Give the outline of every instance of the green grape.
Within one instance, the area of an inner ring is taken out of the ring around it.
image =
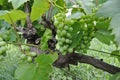
[[[67,25],[72,25],[74,22],[75,21],[67,18],[66,17],[65,22]]]
[[[2,46],[0,50],[3,52],[5,52],[6,51],[6,47],[4,45],[3,48]]]
[[[90,33],[90,37],[92,37],[96,34],[93,32],[92,32]]]
[[[85,47],[85,45],[83,44],[81,44],[81,48],[84,49]]]
[[[58,17],[57,20],[61,22],[64,20],[63,17]]]
[[[30,54],[29,52],[30,56],[34,57],[34,56],[38,55],[34,52],[30,52]]]
[[[89,38],[86,36],[83,37],[85,41],[86,40]]]
[[[73,28],[71,27],[70,26],[68,30],[70,31],[73,31]]]
[[[66,41],[65,38],[61,38],[61,41],[64,42]]]
[[[68,50],[69,53],[72,53],[73,51],[72,47],[71,49],[70,47]]]
[[[64,36],[65,34],[66,36],[67,31],[66,30],[62,30],[61,34]]]
[[[0,46],[5,46],[6,44],[6,42],[2,41],[0,42]]]
[[[71,38],[72,36],[69,32],[68,34],[67,32],[66,37]]]
[[[62,23],[58,25],[58,28],[61,29],[63,28],[64,24]]]
[[[71,43],[72,42],[68,39],[67,38],[65,42],[67,43]]]
[[[59,21],[56,20],[54,23],[55,26],[57,27],[59,25]]]
[[[64,29],[67,30],[70,28],[68,26],[64,26]]]
[[[0,36],[0,41],[4,41],[3,40]]]
[[[30,56],[28,56],[27,59],[28,62],[32,62],[32,57]]]
[[[62,47],[64,48],[62,49],[67,50],[68,46],[66,45]]]
[[[4,53],[3,52],[0,48],[0,54]]]
[[[26,57],[25,53],[24,55],[23,53],[20,57],[22,58],[20,59],[25,59]]]
[[[86,23],[85,22],[84,18],[83,20],[82,18],[79,22],[82,24]]]
[[[30,49],[30,47],[25,45],[23,45],[21,46],[23,50],[29,51]]]

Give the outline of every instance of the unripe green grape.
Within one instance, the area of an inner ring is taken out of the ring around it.
[[[0,54],[4,53],[3,52],[0,48]]]
[[[62,47],[64,48],[62,49],[67,50],[68,46],[67,47],[66,45]]]
[[[60,48],[60,52],[64,52],[64,49],[62,48]]]
[[[6,47],[4,46],[0,48],[1,51],[4,52],[6,51]]]
[[[27,59],[28,62],[32,62],[32,57],[30,56],[28,56]]]
[[[85,41],[86,40],[89,38],[86,36],[83,37]]]
[[[67,18],[66,17],[65,22],[67,25],[72,25],[74,22],[75,21]]]
[[[0,41],[4,41],[3,40],[0,36]]]
[[[73,51],[72,47],[71,49],[70,47],[68,50],[69,53],[72,53]]]
[[[81,48],[84,49],[85,47],[85,45],[83,44],[81,44]]]
[[[58,29],[57,32],[59,35],[61,32],[61,30]]]
[[[25,53],[24,55],[23,53],[20,57],[22,58],[20,59],[25,59],[26,57]]]
[[[82,19],[79,21],[81,24],[85,23],[85,21],[86,20]]]
[[[71,38],[73,36],[69,33],[68,33],[65,35],[69,38]]]
[[[95,33],[94,31],[90,33],[91,38],[92,37],[96,34]]]
[[[6,44],[6,42],[2,41],[0,42],[0,46],[5,46]]]
[[[64,42],[66,41],[65,38],[61,38],[61,41]]]
[[[70,31],[73,31],[73,28],[71,27],[70,26],[68,30]]]
[[[34,52],[30,52],[30,54],[29,52],[30,56],[34,57],[34,56],[38,55]]]
[[[67,38],[65,42],[67,43],[70,43],[70,40],[68,39]]]
[[[59,21],[55,20],[57,21],[54,21],[54,25],[57,27],[59,25]]]
[[[60,23],[58,26],[59,29],[62,29],[64,25],[64,23]]]
[[[70,28],[68,26],[64,26],[64,29],[67,30]]]
[[[60,47],[59,43],[58,42],[56,45],[56,49],[58,49],[59,51]]]
[[[62,16],[61,16],[56,19],[61,22],[64,20]]]
[[[30,47],[25,45],[20,46],[22,47],[22,49],[29,51],[30,49]]]
[[[62,36],[66,35],[67,31],[66,33],[66,30],[62,30],[62,33],[61,31]]]

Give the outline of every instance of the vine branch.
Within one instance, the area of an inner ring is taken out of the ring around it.
[[[86,55],[75,53],[71,53],[73,54],[59,55],[59,56],[57,60],[53,63],[53,66],[60,68],[70,67],[69,66],[69,64],[77,65],[79,61],[79,63],[84,63],[89,64],[95,67],[96,68],[100,69],[104,71],[107,71],[108,73],[115,74],[119,72],[120,72],[120,68],[115,66],[102,61],[98,59],[96,59],[93,57]]]

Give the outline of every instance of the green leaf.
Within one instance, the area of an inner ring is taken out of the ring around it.
[[[57,0],[56,3],[56,5],[60,7],[61,9],[65,9],[64,8],[66,5],[64,0]]]
[[[120,14],[116,15],[112,18],[112,20],[110,24],[110,26],[113,30],[112,29],[113,33],[114,35],[115,33],[115,40],[118,44],[120,47],[120,17],[119,19]]]
[[[98,30],[108,30],[110,23],[110,21],[108,20],[104,20],[106,21],[100,21],[96,23],[96,27],[94,27]]]
[[[32,7],[31,16],[31,20],[34,21],[36,20],[44,14],[48,9],[50,5],[49,6],[49,1],[47,0],[34,0],[33,6]]]
[[[120,60],[120,50],[114,50],[116,51],[112,51],[111,56],[115,56],[118,60],[119,62]]]
[[[97,15],[99,16],[103,16],[110,17],[111,15],[111,17],[115,16],[115,15],[120,13],[120,3],[119,5],[120,1],[120,0],[108,0],[108,1],[104,3],[102,7],[98,10]]]
[[[72,41],[72,42],[70,46],[71,48],[75,48],[78,44],[81,38],[80,23],[76,23],[78,22],[75,23],[71,26],[73,26],[73,31],[71,32],[72,34],[72,39],[71,37]]]
[[[110,78],[110,80],[120,80],[120,72],[118,73],[117,73]]]
[[[4,0],[0,0],[0,5],[3,5]]]
[[[48,40],[52,38],[52,33],[50,29],[46,29],[46,30],[41,39],[41,45],[40,46],[42,50],[47,50],[48,48]]]
[[[21,19],[26,18],[26,15],[23,11],[19,10],[14,10],[10,11],[4,10],[0,10],[0,19],[4,19],[6,21],[11,24],[12,23],[16,22],[16,21]]]
[[[100,30],[95,33],[95,37],[102,42],[109,45],[111,41],[115,40],[114,39],[114,38],[113,34],[112,36],[110,32],[102,30]]]
[[[52,64],[54,60],[55,62],[55,58],[53,58],[58,56],[55,54],[47,54],[49,55],[45,54],[42,54],[38,56],[37,57],[35,60],[35,64],[30,63],[32,64],[23,64],[17,68],[17,70],[15,72],[15,78],[18,80],[49,80],[49,74],[52,70]]]
[[[9,2],[12,2],[12,5],[14,9],[17,9],[18,8],[23,4],[28,1],[30,0],[9,0]]]

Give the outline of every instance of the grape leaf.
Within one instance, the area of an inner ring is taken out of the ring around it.
[[[109,31],[100,30],[95,33],[95,37],[102,42],[109,45],[111,41],[115,40],[114,39],[114,36],[112,35],[111,34]]]
[[[120,51],[118,50],[114,50],[116,51],[112,51],[111,56],[113,56],[117,58],[119,62],[120,60]]]
[[[51,54],[45,55],[47,54],[42,54],[36,57],[38,58],[35,59],[35,63],[37,64],[31,64],[33,63],[27,64],[21,64],[17,69],[15,72],[15,78],[18,80],[41,80],[39,79],[44,80],[49,80],[49,74],[52,70],[52,64],[55,60],[55,56],[57,59],[57,55],[55,54]]]
[[[110,17],[111,15],[111,17],[115,16],[115,15],[120,13],[120,3],[119,5],[120,1],[120,0],[109,0],[105,2],[102,7],[98,10],[97,15],[99,16],[103,16]]]
[[[71,48],[75,48],[78,44],[81,38],[80,39],[81,35],[80,28],[80,23],[75,22],[72,26],[73,26],[73,31],[71,32],[72,34],[72,44],[70,46]]]
[[[34,2],[32,8],[31,15],[31,19],[32,21],[36,20],[45,13],[48,9],[50,5],[49,6],[49,1],[47,0],[34,0]]]
[[[111,24],[110,22],[110,26],[113,30],[113,34],[115,34],[115,40],[118,44],[120,47],[120,17],[119,19],[120,14],[116,15],[112,18]]]
[[[23,4],[28,1],[30,0],[9,0],[9,2],[12,2],[12,5],[14,9],[17,9],[18,8]]]
[[[58,0],[56,1],[57,7],[58,5],[61,9],[65,9],[64,8],[66,5],[64,0]]]
[[[119,34],[120,28],[119,24],[120,26],[120,18],[119,20],[120,12],[120,4],[119,6],[120,0],[113,0],[115,1],[111,0],[108,0],[108,1],[103,4],[103,5],[97,13],[98,16],[101,16],[112,17],[112,19],[110,23],[111,30],[112,28],[113,30],[113,34],[115,34],[115,40],[118,44],[120,47],[120,35]]]
[[[4,0],[0,0],[0,5],[3,5]]]
[[[117,73],[110,78],[110,80],[120,80],[120,72],[118,73]]]
[[[16,22],[16,21],[21,19],[26,18],[26,15],[23,11],[19,10],[14,10],[10,11],[4,10],[0,10],[0,19],[4,19],[6,21],[11,24],[12,23]]]

